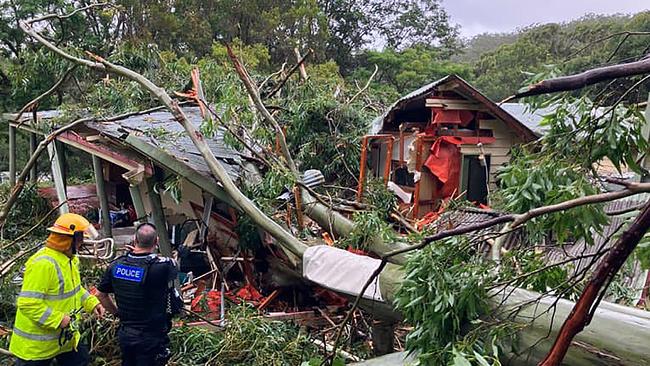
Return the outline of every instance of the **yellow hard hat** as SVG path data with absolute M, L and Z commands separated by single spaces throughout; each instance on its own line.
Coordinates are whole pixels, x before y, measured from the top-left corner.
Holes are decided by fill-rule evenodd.
M 83 232 L 85 236 L 89 236 L 88 230 L 93 227 L 88 220 L 82 216 L 77 214 L 71 213 L 66 213 L 59 216 L 55 222 L 51 227 L 47 228 L 48 231 L 55 233 L 71 236 L 73 236 L 75 232 Z

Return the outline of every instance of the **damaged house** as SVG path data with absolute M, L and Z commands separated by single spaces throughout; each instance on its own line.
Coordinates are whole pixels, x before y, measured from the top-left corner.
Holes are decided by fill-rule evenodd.
M 54 207 L 61 201 L 60 212 L 70 211 L 96 218 L 105 238 L 113 238 L 118 249 L 131 240 L 138 222 L 151 221 L 159 228 L 167 228 L 167 235 L 160 235 L 160 249 L 163 254 L 171 256 L 171 250 L 185 244 L 186 251 L 180 254 L 186 257 L 181 270 L 199 276 L 214 269 L 214 261 L 209 262 L 203 257 L 218 253 L 222 257 L 233 257 L 237 251 L 238 237 L 234 230 L 237 220 L 235 206 L 210 173 L 205 161 L 180 126 L 167 111 L 151 111 L 104 120 L 98 119 L 79 124 L 56 137 L 56 142 L 47 146 L 52 169 L 53 188 L 40 188 L 41 194 L 52 199 Z M 57 124 L 61 111 L 45 111 L 22 116 L 18 121 L 16 115 L 6 114 L 2 118 L 9 123 L 10 143 L 10 180 L 15 180 L 16 168 L 16 133 L 27 133 L 33 142 L 51 126 Z M 95 184 L 67 185 L 65 157 L 67 148 L 92 155 Z M 244 157 L 224 144 L 223 135 L 220 131 L 209 143 L 212 152 L 221 162 L 234 181 L 239 180 Z M 184 107 L 185 113 L 198 125 L 203 121 L 198 107 Z M 35 181 L 39 172 L 33 171 L 30 177 Z M 243 266 L 249 266 L 251 262 L 243 262 Z M 35 143 L 29 148 L 33 152 Z
M 105 121 L 99 119 L 83 123 L 57 136 L 55 144 L 48 144 L 56 200 L 63 203 L 61 210 L 83 211 L 93 207 L 100 209 L 99 219 L 105 237 L 129 235 L 133 232 L 133 223 L 151 216 L 158 227 L 169 227 L 169 238 L 176 239 L 185 221 L 210 222 L 210 235 L 217 235 L 221 241 L 237 240 L 233 230 L 236 220 L 236 216 L 231 201 L 211 175 L 204 161 L 189 138 L 185 137 L 181 127 L 168 112 L 156 111 L 148 113 L 130 115 Z M 92 155 L 96 187 L 86 185 L 68 186 L 66 179 L 65 149 L 74 149 Z M 32 115 L 26 115 L 16 122 L 15 115 L 7 114 L 2 117 L 9 123 L 10 135 L 15 135 L 17 130 L 32 135 L 43 135 L 43 126 L 54 125 L 61 112 L 55 111 L 47 111 Z M 212 151 L 227 169 L 233 179 L 239 179 L 241 155 L 224 145 L 222 134 L 218 134 L 216 138 L 210 141 Z M 198 124 L 202 121 L 198 108 L 188 107 L 183 110 Z M 10 146 L 10 180 L 15 177 L 15 146 Z M 131 211 L 130 217 L 122 218 L 120 225 L 115 225 L 116 217 L 121 210 Z M 163 250 L 169 247 L 169 239 L 161 237 Z M 83 205 L 76 202 L 85 199 L 89 202 Z M 112 225 L 104 225 L 106 217 Z
M 401 98 L 388 108 L 386 112 L 373 121 L 370 134 L 364 137 L 362 143 L 362 162 L 366 162 L 370 172 L 366 172 L 366 164 L 361 164 L 361 168 L 357 198 L 361 198 L 366 175 L 384 179 L 390 189 L 400 197 L 404 211 L 412 218 L 419 219 L 432 212 L 437 211 L 443 201 L 453 197 L 462 197 L 477 204 L 488 205 L 488 192 L 494 187 L 494 178 L 498 168 L 509 161 L 510 147 L 536 140 L 538 136 L 533 130 L 456 75 L 451 75 L 427 85 Z

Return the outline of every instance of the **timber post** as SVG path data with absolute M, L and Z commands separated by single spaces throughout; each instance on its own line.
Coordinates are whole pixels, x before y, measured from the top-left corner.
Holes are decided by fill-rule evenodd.
M 104 237 L 108 238 L 112 236 L 112 230 L 110 218 L 110 212 L 107 193 L 106 193 L 102 162 L 101 158 L 95 155 L 92 155 L 94 173 L 96 182 L 96 187 L 97 195 L 99 199 L 100 207 L 101 226 Z
M 66 150 L 65 144 L 57 140 L 53 140 L 56 148 L 56 154 L 59 164 L 64 189 L 67 191 L 67 168 L 66 170 L 67 165 L 65 156 Z
M 129 183 L 129 190 L 135 211 L 136 211 L 137 218 L 138 222 L 147 216 L 144 206 L 141 193 L 140 186 L 132 183 Z
M 11 187 L 15 186 L 16 182 L 16 128 L 10 125 L 8 133 L 9 135 L 9 182 Z
M 59 211 L 60 214 L 69 213 L 69 207 L 67 201 L 67 197 L 66 189 L 64 179 L 62 172 L 61 161 L 59 158 L 60 151 L 58 151 L 56 144 L 51 143 L 47 144 L 47 148 L 51 163 L 51 168 L 52 176 L 57 196 L 59 202 L 66 202 L 60 206 Z
M 30 133 L 29 136 L 29 140 L 30 146 L 29 150 L 30 152 L 30 156 L 34 155 L 36 151 L 38 143 L 37 142 L 37 138 L 35 133 Z M 38 180 L 38 161 L 36 161 L 34 165 L 31 167 L 30 172 L 30 178 L 29 178 L 31 182 L 36 183 Z
M 206 236 L 208 232 L 211 214 L 213 206 L 214 201 L 214 197 L 210 194 L 204 191 L 202 194 L 203 198 L 204 208 L 202 215 L 202 221 L 200 227 L 200 240 L 202 243 L 206 240 Z
M 366 174 L 367 154 L 368 136 L 364 136 L 361 141 L 361 147 L 360 170 L 359 179 L 358 183 L 356 199 L 357 202 L 361 202 L 362 197 L 363 193 L 365 178 Z
M 169 237 L 161 198 L 158 192 L 156 192 L 155 187 L 157 182 L 155 175 L 148 179 L 148 196 L 152 212 L 152 220 L 158 232 L 160 253 L 166 257 L 171 257 L 171 245 Z

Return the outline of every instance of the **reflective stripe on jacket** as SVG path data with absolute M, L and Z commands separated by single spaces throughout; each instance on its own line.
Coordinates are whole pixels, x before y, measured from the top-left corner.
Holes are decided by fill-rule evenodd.
M 69 258 L 63 253 L 46 247 L 41 249 L 29 258 L 26 262 L 22 288 L 17 299 L 17 312 L 9 349 L 16 356 L 24 360 L 39 360 L 51 358 L 61 353 L 70 351 L 77 346 L 80 337 L 79 332 L 75 332 L 74 338 L 61 346 L 59 344 L 59 336 L 61 332 L 59 326 L 65 314 L 69 315 L 80 308 L 89 313 L 99 302 L 95 296 L 90 295 L 88 291 L 82 287 L 78 268 L 79 262 L 78 257 Z

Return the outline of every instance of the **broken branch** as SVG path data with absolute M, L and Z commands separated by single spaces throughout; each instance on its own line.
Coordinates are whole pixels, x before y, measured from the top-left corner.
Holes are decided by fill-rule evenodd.
M 21 22 L 20 26 L 23 31 L 41 43 L 47 48 L 61 57 L 86 67 L 118 75 L 138 83 L 165 106 L 179 123 L 183 126 L 190 138 L 205 160 L 211 172 L 221 183 L 225 191 L 242 210 L 257 224 L 286 246 L 292 253 L 301 257 L 307 246 L 285 230 L 278 224 L 267 216 L 249 199 L 243 194 L 232 180 L 225 169 L 216 158 L 205 140 L 203 135 L 189 120 L 180 107 L 179 103 L 171 98 L 167 92 L 142 75 L 125 67 L 113 64 L 98 56 L 92 55 L 96 62 L 74 57 L 46 40 L 25 23 Z M 294 171 L 297 171 L 290 156 L 286 156 Z M 287 153 L 286 142 L 282 134 L 282 140 Z M 261 104 L 258 95 L 256 100 Z
M 375 63 L 375 68 L 364 87 L 359 90 L 356 94 L 347 101 L 347 105 L 351 103 L 360 95 L 366 90 L 367 90 L 372 81 L 376 75 L 378 71 L 378 67 Z
M 51 19 L 55 18 L 60 20 L 65 19 L 71 17 L 80 12 L 88 10 L 97 7 L 114 6 L 110 3 L 106 2 L 107 3 L 98 3 L 90 4 L 86 6 L 76 9 L 70 13 L 61 15 L 57 14 L 48 14 L 41 17 L 32 19 L 28 21 L 28 24 L 31 24 Z
M 72 72 L 76 69 L 77 65 L 73 65 L 73 66 L 67 69 L 61 77 L 52 87 L 23 106 L 14 119 L 14 123 L 18 123 L 17 128 L 24 123 L 19 120 L 25 112 L 32 109 L 34 107 L 43 99 L 48 96 L 59 88 Z
M 3 246 L 0 251 L 4 250 L 14 245 L 26 237 L 32 232 L 36 229 L 55 212 L 63 205 L 68 201 L 61 201 L 58 205 L 54 207 L 45 215 L 33 226 L 25 232 L 16 238 L 8 244 Z
M 230 46 L 226 44 L 227 51 L 238 75 L 242 81 L 257 110 L 261 113 L 264 118 L 275 130 L 279 137 L 278 141 L 283 155 L 290 170 L 297 177 L 298 175 L 298 171 L 289 151 L 286 141 L 286 138 L 279 124 L 264 105 L 255 86 L 246 70 L 232 50 Z
M 278 84 L 270 93 L 264 97 L 267 98 L 271 98 L 280 91 L 285 84 L 295 71 L 299 69 L 299 68 L 311 54 L 313 50 L 309 49 L 307 53 L 292 67 Z
M 502 103 L 524 97 L 550 93 L 574 90 L 582 88 L 599 82 L 618 78 L 650 73 L 650 57 L 646 57 L 638 61 L 596 68 L 588 70 L 578 74 L 543 80 L 539 82 L 525 87 L 521 89 L 515 94 L 505 99 Z
M 24 187 L 27 178 L 32 167 L 37 161 L 40 155 L 45 149 L 49 143 L 55 139 L 58 135 L 79 124 L 93 120 L 93 118 L 81 118 L 83 119 L 78 119 L 58 129 L 48 135 L 40 142 L 17 178 L 15 186 L 12 188 L 8 198 L 0 213 L 0 226 L 4 225 L 6 219 L 10 210 L 16 202 Z
M 593 315 L 593 311 L 597 305 L 602 293 L 607 289 L 609 283 L 636 247 L 650 227 L 650 201 L 648 201 L 643 210 L 629 227 L 616 242 L 607 255 L 599 265 L 567 318 L 563 324 L 552 347 L 545 358 L 539 365 L 544 366 L 552 366 L 559 365 L 563 360 L 574 337 L 588 325 Z
M 368 288 L 378 277 L 388 263 L 389 258 L 396 255 L 402 255 L 408 252 L 424 248 L 434 242 L 449 237 L 461 235 L 487 228 L 501 224 L 511 222 L 510 228 L 512 229 L 536 217 L 551 213 L 565 210 L 583 205 L 606 202 L 644 192 L 650 192 L 650 183 L 630 183 L 621 191 L 598 194 L 579 198 L 548 206 L 544 206 L 534 209 L 522 214 L 510 214 L 496 217 L 486 221 L 472 225 L 462 226 L 452 229 L 439 232 L 424 239 L 421 243 L 391 251 L 382 256 L 380 264 L 370 276 L 356 297 L 351 309 L 339 326 L 334 344 L 334 350 L 337 347 L 339 338 L 341 337 L 343 328 L 350 318 L 352 313 L 357 309 L 363 295 Z M 646 205 L 646 210 L 650 207 Z M 610 252 L 608 258 L 613 253 Z

